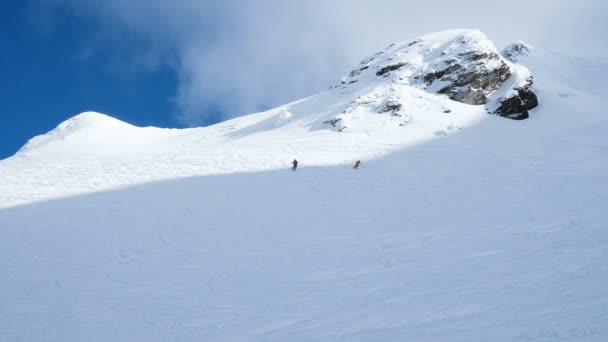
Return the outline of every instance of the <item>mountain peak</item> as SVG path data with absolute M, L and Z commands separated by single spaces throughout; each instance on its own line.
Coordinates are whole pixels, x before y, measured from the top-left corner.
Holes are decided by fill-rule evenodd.
M 94 131 L 112 129 L 134 128 L 135 127 L 123 121 L 122 121 L 108 115 L 96 112 L 89 111 L 81 113 L 70 118 L 59 124 L 54 130 L 48 133 L 55 135 L 59 134 L 64 136 L 81 131 Z
M 471 105 L 486 105 L 487 112 L 514 119 L 524 119 L 528 117 L 528 110 L 534 107 L 532 102 L 525 106 L 501 106 L 513 98 L 509 103 L 522 102 L 518 97 L 531 97 L 532 76 L 528 69 L 510 61 L 501 55 L 492 41 L 483 33 L 477 30 L 469 30 L 459 29 L 427 34 L 410 41 L 393 44 L 365 59 L 345 77 L 331 88 L 342 93 L 354 93 L 371 86 L 375 88 L 387 85 L 392 88 L 412 87 L 433 94 L 446 96 L 451 100 Z M 385 97 L 396 97 L 388 90 Z M 379 102 L 386 102 L 384 98 Z
M 17 155 L 34 156 L 69 156 L 74 157 L 92 155 L 116 155 L 121 151 L 145 144 L 153 135 L 149 134 L 149 130 L 163 130 L 156 128 L 140 128 L 127 123 L 105 114 L 89 111 L 77 115 L 59 124 L 56 128 L 45 134 L 37 136 L 31 139 L 18 151 Z

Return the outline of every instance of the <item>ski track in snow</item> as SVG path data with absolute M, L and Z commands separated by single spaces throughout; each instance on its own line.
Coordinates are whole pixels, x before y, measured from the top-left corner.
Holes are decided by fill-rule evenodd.
M 606 101 L 581 90 L 565 89 L 548 58 L 539 50 L 525 62 L 536 77 L 542 105 L 526 121 L 517 122 L 486 115 L 477 107 L 454 105 L 452 114 L 429 113 L 442 99 L 411 100 L 424 113 L 409 127 L 394 126 L 390 120 L 364 119 L 359 125 L 371 124 L 369 130 L 338 133 L 316 124 L 342 110 L 349 102 L 326 93 L 267 112 L 200 129 L 167 131 L 135 128 L 94 115 L 83 116 L 47 137 L 34 140 L 30 150 L 0 163 L 0 341 L 68 342 L 73 341 L 463 341 L 608 341 L 608 155 Z M 98 121 L 129 133 L 113 146 L 85 155 L 72 142 L 94 147 L 101 133 L 92 125 L 84 136 L 76 127 Z M 147 141 L 142 147 L 130 140 L 139 133 Z M 288 169 L 293 157 L 301 162 L 297 172 Z M 360 171 L 350 169 L 357 158 L 363 161 Z M 433 134 L 445 129 L 447 137 Z

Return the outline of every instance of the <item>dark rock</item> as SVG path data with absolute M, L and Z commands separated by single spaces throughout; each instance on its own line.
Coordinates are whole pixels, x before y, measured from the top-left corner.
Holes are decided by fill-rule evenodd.
M 349 73 L 349 77 L 354 77 L 360 74 L 361 74 L 361 72 L 367 69 L 369 69 L 369 66 L 365 66 L 358 69 L 352 70 L 350 74 Z
M 483 92 L 479 90 L 470 87 L 465 89 L 460 89 L 449 86 L 441 89 L 438 93 L 448 95 L 450 99 L 463 103 L 474 105 L 479 105 L 487 103 L 487 95 Z
M 449 75 L 454 73 L 460 70 L 462 66 L 458 64 L 454 64 L 443 70 L 433 72 L 426 74 L 423 78 L 424 80 L 427 84 L 428 85 L 432 84 L 435 80 L 440 79 L 446 75 Z
M 490 60 L 494 60 L 499 59 L 499 58 L 498 54 L 491 52 L 493 53 L 482 53 L 475 51 L 468 51 L 470 52 L 463 53 L 459 55 L 461 57 L 469 61 Z
M 487 95 L 500 88 L 503 83 L 511 76 L 511 71 L 508 65 L 502 62 L 500 67 L 489 71 L 484 64 L 478 65 L 472 69 L 457 75 L 455 80 L 449 85 L 439 90 L 439 93 L 448 95 L 453 100 L 464 103 L 474 105 L 479 105 L 487 103 Z M 458 65 L 453 65 L 445 70 L 447 70 Z M 462 68 L 457 68 L 456 71 Z M 477 58 L 476 56 L 471 58 Z
M 329 124 L 333 126 L 334 127 L 338 126 L 336 125 L 343 119 L 337 118 L 336 118 L 322 122 L 325 124 Z
M 488 61 L 500 60 L 500 56 L 494 52 L 469 51 L 469 52 L 459 54 L 457 58 L 448 58 L 443 63 L 449 66 L 442 70 L 431 72 L 423 76 L 424 82 L 429 86 L 437 80 L 449 83 L 438 91 L 438 93 L 447 95 L 453 100 L 472 105 L 479 105 L 487 103 L 487 96 L 492 92 L 498 89 L 511 75 L 510 67 L 506 63 L 502 62 L 498 68 L 488 69 Z M 464 64 L 460 62 L 470 62 Z
M 402 104 L 395 100 L 396 101 L 388 100 L 385 105 L 378 110 L 379 114 L 380 113 L 394 112 L 392 113 L 394 114 L 400 110 L 402 106 Z
M 532 79 L 529 79 L 525 87 L 516 88 L 517 94 L 509 98 L 499 100 L 500 105 L 495 113 L 503 117 L 504 117 L 516 120 L 521 120 L 529 118 L 529 111 L 537 107 L 539 103 L 537 95 L 530 89 L 533 83 Z
M 399 63 L 391 65 L 386 66 L 378 70 L 376 73 L 377 76 L 383 76 L 389 73 L 389 72 L 397 70 L 401 68 L 407 64 L 403 62 L 401 63 Z

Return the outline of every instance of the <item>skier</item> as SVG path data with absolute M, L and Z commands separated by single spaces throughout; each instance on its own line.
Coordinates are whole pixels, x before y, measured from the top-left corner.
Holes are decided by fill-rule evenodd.
M 298 164 L 298 162 L 295 158 L 292 163 L 293 167 L 292 166 L 292 171 L 296 171 Z
M 353 167 L 353 169 L 357 170 L 360 166 L 361 165 L 361 161 L 359 160 L 358 159 Z

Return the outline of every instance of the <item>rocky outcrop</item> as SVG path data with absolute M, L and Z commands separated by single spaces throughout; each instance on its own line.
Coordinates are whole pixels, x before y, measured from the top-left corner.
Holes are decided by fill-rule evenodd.
M 445 95 L 451 100 L 470 105 L 484 105 L 488 113 L 499 115 L 506 118 L 521 120 L 529 117 L 529 111 L 538 105 L 538 99 L 533 90 L 532 75 L 528 69 L 516 63 L 518 59 L 530 53 L 531 47 L 521 42 L 512 44 L 500 54 L 492 42 L 481 32 L 474 30 L 453 30 L 427 35 L 406 43 L 391 44 L 383 50 L 365 59 L 345 77 L 331 88 L 345 95 L 357 94 L 358 98 L 339 115 L 340 121 L 326 122 L 335 127 L 345 127 L 351 123 L 351 117 L 356 117 L 360 111 L 368 111 L 372 113 L 387 114 L 399 118 L 408 116 L 411 111 L 407 96 L 398 96 L 405 87 L 412 87 L 434 95 Z
M 450 59 L 444 63 L 449 66 L 442 70 L 433 71 L 423 76 L 424 81 L 430 86 L 435 82 L 439 82 L 447 84 L 438 90 L 438 94 L 446 94 L 453 100 L 464 103 L 474 105 L 486 104 L 488 95 L 499 88 L 512 74 L 509 66 L 494 53 L 487 53 L 468 52 L 458 55 L 459 59 Z M 498 63 L 498 67 L 491 67 L 489 66 Z M 458 63 L 454 61 L 465 61 Z
M 377 76 L 384 76 L 388 74 L 389 72 L 393 71 L 398 70 L 405 66 L 408 63 L 399 63 L 391 65 L 390 65 L 380 68 L 376 73 Z
M 499 105 L 495 112 L 497 114 L 504 117 L 516 120 L 521 120 L 529 118 L 529 111 L 537 107 L 539 103 L 537 96 L 531 89 L 533 82 L 532 78 L 530 78 L 525 86 L 521 87 L 515 89 L 516 94 L 506 98 L 499 99 Z

